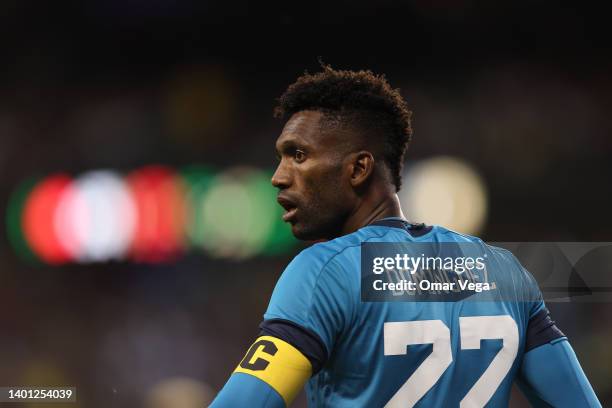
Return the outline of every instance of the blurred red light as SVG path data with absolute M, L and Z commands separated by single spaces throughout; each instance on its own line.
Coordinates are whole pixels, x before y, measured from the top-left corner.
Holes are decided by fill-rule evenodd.
M 161 166 L 148 166 L 131 173 L 127 178 L 127 183 L 132 193 L 136 208 L 136 223 L 131 250 L 131 256 L 134 260 L 153 263 L 162 262 L 172 259 L 183 249 L 184 241 L 184 226 L 185 218 L 184 193 L 181 180 L 172 169 Z
M 71 253 L 60 243 L 55 230 L 55 216 L 60 198 L 67 188 L 71 188 L 71 177 L 64 174 L 57 174 L 44 179 L 34 187 L 26 200 L 22 217 L 22 226 L 27 243 L 36 254 L 44 261 L 50 264 L 61 264 L 72 260 Z

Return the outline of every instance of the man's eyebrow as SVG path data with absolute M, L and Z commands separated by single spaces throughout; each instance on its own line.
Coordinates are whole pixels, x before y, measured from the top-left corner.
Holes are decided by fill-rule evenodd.
M 299 144 L 295 139 L 289 139 L 282 141 L 280 144 L 275 147 L 277 154 L 280 154 L 289 150 L 294 149 L 300 146 L 300 142 Z
M 289 137 L 281 142 L 276 151 L 280 150 L 284 150 L 294 148 L 299 148 L 312 149 L 314 145 L 312 145 L 301 138 L 299 140 L 294 137 Z

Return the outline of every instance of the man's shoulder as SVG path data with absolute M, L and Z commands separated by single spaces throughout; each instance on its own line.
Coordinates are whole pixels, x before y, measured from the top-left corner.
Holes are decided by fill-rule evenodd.
M 432 225 L 428 234 L 412 239 L 401 230 L 397 228 L 374 226 L 366 226 L 352 233 L 330 240 L 316 243 L 301 251 L 296 257 L 311 260 L 317 260 L 326 262 L 338 256 L 350 256 L 356 253 L 364 242 L 395 242 L 402 241 L 409 242 L 413 241 L 426 242 L 430 241 L 439 242 L 472 243 L 497 250 L 506 251 L 502 249 L 493 247 L 487 244 L 480 238 L 453 231 L 437 225 Z
M 488 255 L 495 257 L 498 261 L 521 265 L 520 263 L 513 253 L 509 250 L 505 248 L 493 245 L 476 236 L 469 235 L 461 233 L 442 227 L 437 226 L 437 230 L 438 240 L 441 242 L 451 242 L 461 244 L 466 244 L 473 245 Z
M 368 227 L 364 227 L 352 233 L 338 237 L 334 239 L 316 243 L 301 251 L 294 259 L 300 258 L 302 261 L 306 261 L 324 265 L 335 259 L 351 258 L 359 255 L 360 247 L 362 243 L 367 241 L 384 239 L 385 235 L 392 233 L 391 229 L 377 229 Z
M 297 267 L 302 271 L 309 270 L 318 274 L 326 268 L 337 267 L 353 267 L 355 263 L 360 261 L 361 251 L 361 244 L 365 242 L 431 242 L 459 244 L 461 248 L 480 253 L 484 253 L 501 263 L 506 265 L 521 266 L 511 251 L 488 244 L 479 237 L 460 233 L 441 226 L 434 225 L 428 234 L 414 238 L 397 228 L 368 226 L 346 235 L 327 241 L 316 243 L 301 251 L 291 262 L 292 266 Z
M 492 279 L 496 279 L 499 287 L 508 293 L 514 290 L 523 290 L 527 291 L 526 296 L 523 300 L 530 301 L 537 301 L 540 299 L 538 283 L 528 270 L 524 267 L 514 253 L 505 248 L 490 244 L 477 237 L 463 234 L 441 228 L 440 229 L 445 230 L 446 239 L 442 241 L 451 241 L 461 243 L 469 243 L 468 249 L 481 256 L 486 256 L 487 262 L 487 268 Z

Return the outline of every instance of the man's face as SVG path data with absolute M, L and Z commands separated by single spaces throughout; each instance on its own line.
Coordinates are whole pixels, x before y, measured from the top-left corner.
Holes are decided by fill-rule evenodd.
M 329 239 L 340 235 L 342 228 L 353 207 L 354 196 L 351 186 L 348 173 L 343 166 L 345 157 L 346 140 L 343 141 L 340 132 L 322 132 L 320 124 L 323 114 L 317 111 L 301 111 L 293 115 L 288 121 L 276 142 L 276 149 L 280 162 L 271 180 L 273 185 L 279 189 L 278 201 L 286 211 L 282 219 L 291 224 L 293 234 L 299 239 L 308 240 Z

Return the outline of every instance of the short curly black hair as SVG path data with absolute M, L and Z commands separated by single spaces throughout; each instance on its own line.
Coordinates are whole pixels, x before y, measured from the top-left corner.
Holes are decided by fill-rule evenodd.
M 368 70 L 354 71 L 333 69 L 330 65 L 322 65 L 322 71 L 314 74 L 305 73 L 289 86 L 280 98 L 274 113 L 275 117 L 286 117 L 304 110 L 316 110 L 325 113 L 327 117 L 334 117 L 342 125 L 356 128 L 370 141 L 379 142 L 383 159 L 391 172 L 397 192 L 401 186 L 401 174 L 405 153 L 412 137 L 411 119 L 412 113 L 397 89 L 391 88 L 384 75 L 377 75 Z

